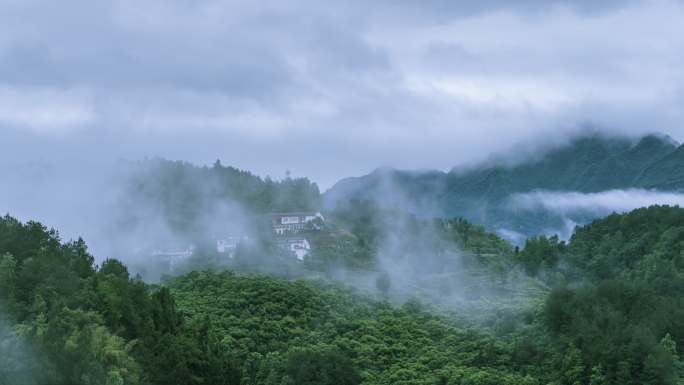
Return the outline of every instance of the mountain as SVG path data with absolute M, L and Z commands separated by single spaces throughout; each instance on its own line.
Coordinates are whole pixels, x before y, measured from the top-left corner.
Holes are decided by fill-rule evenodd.
M 523 162 L 490 161 L 467 169 L 454 168 L 449 172 L 430 171 L 426 172 L 406 171 L 384 168 L 365 176 L 341 180 L 323 195 L 324 205 L 329 209 L 352 200 L 371 200 L 386 206 L 406 209 L 420 216 L 463 217 L 471 221 L 483 224 L 490 229 L 525 236 L 546 232 L 561 231 L 577 222 L 585 222 L 605 213 L 581 212 L 570 218 L 547 211 L 521 210 L 510 203 L 515 194 L 523 194 L 541 190 L 563 192 L 595 193 L 608 190 L 640 188 L 664 190 L 678 190 L 684 188 L 684 147 L 665 135 L 651 134 L 638 138 L 612 137 L 591 133 L 573 139 L 565 145 L 549 150 Z
M 670 189 L 681 189 L 684 184 L 684 146 L 681 146 L 675 150 L 668 152 L 667 155 L 660 158 L 645 169 L 644 171 L 636 180 L 637 185 L 649 188 Z

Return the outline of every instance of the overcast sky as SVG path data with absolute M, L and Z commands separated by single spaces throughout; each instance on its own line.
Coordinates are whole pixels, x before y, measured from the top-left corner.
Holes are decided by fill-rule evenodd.
M 341 177 L 363 174 L 379 166 L 446 169 L 502 151 L 513 143 L 561 138 L 585 125 L 620 133 L 664 132 L 681 141 L 684 137 L 684 1 L 552 1 L 546 0 L 426 1 L 329 1 L 100 0 L 0 0 L 0 160 L 5 165 L 32 160 L 85 162 L 154 156 L 211 164 L 214 160 L 280 178 L 289 168 L 294 176 L 310 176 L 325 188 Z

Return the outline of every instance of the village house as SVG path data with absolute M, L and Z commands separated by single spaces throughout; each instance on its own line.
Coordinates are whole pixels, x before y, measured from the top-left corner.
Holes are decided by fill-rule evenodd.
M 319 212 L 293 212 L 289 213 L 277 213 L 271 214 L 272 226 L 273 232 L 278 235 L 296 234 L 308 228 L 319 230 L 320 228 L 320 222 L 324 221 L 323 215 Z
M 296 256 L 298 260 L 302 260 L 310 253 L 311 249 L 310 243 L 305 238 L 297 237 L 289 237 L 285 238 L 281 238 L 276 241 L 277 246 L 281 249 L 292 253 Z
M 237 249 L 238 245 L 243 242 L 249 241 L 249 238 L 245 236 L 240 237 L 236 236 L 232 236 L 222 239 L 216 240 L 216 251 L 220 254 L 226 254 L 229 258 L 233 258 Z

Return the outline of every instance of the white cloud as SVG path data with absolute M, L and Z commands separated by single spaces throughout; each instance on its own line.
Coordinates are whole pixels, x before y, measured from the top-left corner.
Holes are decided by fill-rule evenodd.
M 538 191 L 520 194 L 514 194 L 510 199 L 510 208 L 524 210 L 537 210 L 541 209 L 564 215 L 568 215 L 580 213 L 591 213 L 595 216 L 613 212 L 626 212 L 638 208 L 657 204 L 661 205 L 684 206 L 684 194 L 676 192 L 666 192 L 653 190 L 635 189 L 611 190 L 592 193 L 545 191 Z

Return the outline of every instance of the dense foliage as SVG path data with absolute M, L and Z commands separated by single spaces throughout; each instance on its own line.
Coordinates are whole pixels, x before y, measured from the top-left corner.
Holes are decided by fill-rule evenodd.
M 461 218 L 443 219 L 423 219 L 404 211 L 383 208 L 372 201 L 353 200 L 330 211 L 323 231 L 310 232 L 306 234 L 315 243 L 314 254 L 310 259 L 318 266 L 324 268 L 342 265 L 355 268 L 377 268 L 378 256 L 390 248 L 395 260 L 401 259 L 399 254 L 419 254 L 424 265 L 426 258 L 437 256 L 444 261 L 445 250 L 458 251 L 460 257 L 479 257 L 496 256 L 499 263 L 507 260 L 501 257 L 510 255 L 513 249 L 509 243 L 494 234 L 486 231 L 484 227 L 473 224 Z
M 547 299 L 540 322 L 547 328 L 555 344 L 568 346 L 583 364 L 578 373 L 582 379 L 588 380 L 592 372 L 599 371 L 605 375 L 604 384 L 673 384 L 683 375 L 676 347 L 684 346 L 684 209 L 661 206 L 652 206 L 621 215 L 615 214 L 578 229 L 567 244 L 555 238 L 540 237 L 528 240 L 525 248 L 515 256 L 530 272 L 538 272 L 549 282 L 557 286 Z
M 314 383 L 325 384 L 363 383 L 368 384 L 536 384 L 536 379 L 512 370 L 511 346 L 490 336 L 460 328 L 452 323 L 423 309 L 419 303 L 411 302 L 398 308 L 328 284 L 302 281 L 290 282 L 263 276 L 242 276 L 231 273 L 192 272 L 186 276 L 175 278 L 168 283 L 181 310 L 191 319 L 210 318 L 223 337 L 223 343 L 234 351 L 238 360 L 243 363 L 243 380 L 248 384 Z M 328 356 L 327 360 L 313 354 Z M 302 371 L 303 364 L 310 368 Z
M 168 287 L 152 287 L 129 275 L 125 266 L 115 260 L 107 260 L 97 268 L 81 240 L 62 244 L 56 233 L 34 222 L 23 224 L 9 216 L 0 220 L 0 241 L 3 311 L 14 326 L 3 332 L 2 346 L 20 346 L 31 358 L 32 366 L 4 361 L 0 375 L 1 384 L 33 383 L 68 384 L 314 384 L 374 384 L 459 383 L 463 381 L 490 384 L 536 383 L 533 378 L 510 369 L 510 347 L 493 338 L 459 328 L 444 319 L 425 312 L 417 302 L 397 308 L 330 285 L 289 281 L 257 276 L 240 277 L 232 273 L 192 273 L 169 281 Z M 8 356 L 19 357 L 16 348 Z
M 304 178 L 285 178 L 281 180 L 260 177 L 248 172 L 225 166 L 217 160 L 212 167 L 198 167 L 186 162 L 153 159 L 129 164 L 122 172 L 122 183 L 124 190 L 120 195 L 120 210 L 118 222 L 126 226 L 134 226 L 139 223 L 147 223 L 147 216 L 160 217 L 174 234 L 199 237 L 214 232 L 212 217 L 219 216 L 246 221 L 258 215 L 271 212 L 313 210 L 319 206 L 320 194 L 317 185 Z M 243 227 L 249 224 L 243 223 Z
M 684 209 L 656 206 L 624 214 L 615 214 L 578 229 L 567 243 L 555 237 L 532 237 L 520 251 L 464 220 L 435 221 L 403 216 L 399 222 L 395 213 L 357 209 L 333 214 L 335 228 L 321 232 L 333 242 L 342 240 L 374 256 L 393 236 L 378 231 L 390 221 L 407 234 L 429 233 L 409 241 L 414 244 L 427 240 L 433 253 L 448 260 L 451 246 L 466 250 L 456 268 L 436 264 L 442 273 L 424 269 L 425 280 L 413 279 L 409 286 L 416 292 L 446 298 L 454 295 L 441 287 L 444 282 L 460 281 L 458 297 L 477 303 L 490 303 L 483 324 L 464 323 L 459 313 L 477 308 L 454 307 L 451 314 L 412 298 L 399 304 L 327 281 L 283 279 L 228 270 L 223 272 L 193 271 L 154 287 L 130 275 L 125 265 L 110 258 L 97 267 L 82 240 L 62 243 L 56 232 L 34 222 L 22 223 L 8 216 L 0 221 L 0 384 L 431 384 L 552 384 L 556 385 L 601 384 L 682 384 L 684 376 L 679 350 L 684 343 Z M 532 297 L 531 290 L 545 299 L 516 309 L 501 306 L 501 298 L 520 292 Z M 393 292 L 398 284 L 390 268 L 374 282 L 380 292 Z M 418 250 L 400 242 L 389 255 L 397 255 L 397 264 Z M 537 279 L 511 274 L 516 265 Z M 377 271 L 377 263 L 356 265 L 353 258 L 351 265 Z M 486 291 L 473 290 L 473 284 L 489 281 Z M 540 281 L 553 288 L 550 292 L 534 289 Z M 306 260 L 301 269 L 322 267 Z M 433 301 L 439 305 L 454 305 L 443 301 Z M 531 284 L 510 286 L 527 280 Z
M 3 364 L 0 368 L 0 385 L 35 384 L 91 384 L 95 385 L 136 384 L 223 384 L 232 374 L 232 362 L 213 340 L 205 323 L 187 323 L 176 310 L 174 300 L 166 288 L 153 288 L 138 279 L 130 277 L 126 267 L 116 260 L 107 260 L 98 269 L 82 240 L 61 244 L 56 232 L 34 222 L 22 223 L 10 217 L 0 218 L 0 307 L 5 325 L 0 325 Z M 10 361 L 18 355 L 27 358 L 31 364 Z

